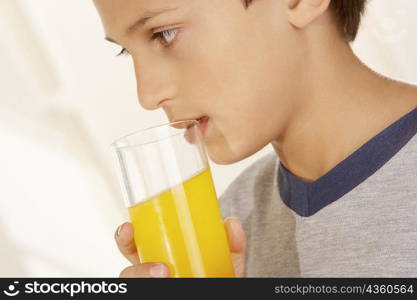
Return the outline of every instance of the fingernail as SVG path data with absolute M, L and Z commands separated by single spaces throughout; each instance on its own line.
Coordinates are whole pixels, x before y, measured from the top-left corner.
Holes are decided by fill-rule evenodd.
M 120 234 L 123 224 L 121 226 L 120 224 L 117 230 L 117 236 L 120 236 Z
M 159 264 L 155 264 L 150 268 L 149 272 L 152 277 L 160 278 L 161 277 L 166 277 L 167 275 L 167 270 L 165 266 L 165 265 L 158 263 Z

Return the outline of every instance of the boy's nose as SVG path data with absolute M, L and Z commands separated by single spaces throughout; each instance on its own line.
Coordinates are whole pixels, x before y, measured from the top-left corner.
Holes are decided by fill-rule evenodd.
M 155 110 L 161 108 L 164 103 L 168 100 L 172 99 L 174 95 L 174 89 L 172 84 L 169 78 L 164 78 L 164 76 L 155 76 L 149 77 L 145 79 L 143 77 L 149 75 L 143 75 L 141 79 L 137 79 L 137 95 L 139 103 L 144 109 L 149 110 Z
M 160 100 L 158 98 L 150 96 L 148 97 L 144 96 L 140 96 L 138 92 L 138 99 L 140 104 L 144 109 L 149 110 L 155 110 L 161 108 L 162 108 L 162 103 L 170 99 L 166 99 Z
M 144 109 L 149 110 L 155 110 L 161 108 L 164 102 L 174 97 L 175 87 L 171 76 L 169 76 L 167 72 L 160 70 L 159 71 L 146 69 L 148 70 L 141 69 L 140 74 L 136 71 L 137 90 L 137 94 L 139 103 Z

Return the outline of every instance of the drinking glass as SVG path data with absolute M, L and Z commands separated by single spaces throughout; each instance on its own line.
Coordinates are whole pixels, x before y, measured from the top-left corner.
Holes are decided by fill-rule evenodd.
M 235 277 L 227 238 L 204 144 L 203 135 L 199 122 L 195 120 L 184 120 L 139 130 L 116 140 L 111 144 L 116 163 L 116 169 L 133 228 L 135 242 L 141 263 L 154 262 L 163 262 L 169 267 L 170 277 Z

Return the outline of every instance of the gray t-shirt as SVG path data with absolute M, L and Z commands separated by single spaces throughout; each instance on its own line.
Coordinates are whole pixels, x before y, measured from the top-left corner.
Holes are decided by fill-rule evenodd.
M 305 182 L 295 176 L 280 163 L 275 152 L 266 155 L 245 169 L 229 186 L 219 199 L 223 217 L 234 216 L 241 221 L 248 237 L 245 272 L 247 277 L 417 277 L 417 109 L 414 109 L 368 141 L 356 151 L 319 179 L 312 183 Z

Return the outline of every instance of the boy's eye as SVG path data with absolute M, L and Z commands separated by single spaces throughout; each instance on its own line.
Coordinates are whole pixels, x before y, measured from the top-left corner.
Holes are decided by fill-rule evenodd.
M 163 45 L 165 46 L 169 46 L 175 38 L 178 30 L 177 28 L 173 28 L 173 29 L 162 30 L 162 31 L 154 33 L 151 38 L 151 40 L 153 40 L 159 38 L 163 39 Z
M 152 35 L 151 40 L 152 41 L 159 38 L 162 39 L 162 42 L 165 47 L 167 47 L 172 43 L 176 36 L 178 29 L 176 28 L 172 29 L 170 29 L 164 30 L 157 32 Z M 122 50 L 115 56 L 127 55 L 129 54 L 128 50 L 126 48 L 122 48 Z

